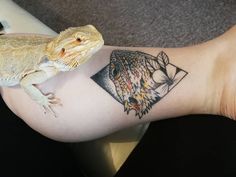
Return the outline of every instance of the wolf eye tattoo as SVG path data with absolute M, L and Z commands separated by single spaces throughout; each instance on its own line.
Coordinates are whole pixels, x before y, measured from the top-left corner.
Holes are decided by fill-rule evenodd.
M 103 69 L 93 76 L 91 78 L 114 98 L 120 103 L 124 106 L 124 110 L 128 115 L 131 110 L 135 110 L 135 116 L 137 116 L 141 119 L 144 115 L 148 113 L 152 106 L 159 101 L 173 89 L 187 74 L 187 72 L 170 63 L 167 55 L 163 51 L 159 53 L 157 57 L 141 52 L 137 51 L 119 50 L 114 50 L 111 54 L 110 59 L 110 63 L 106 66 Z

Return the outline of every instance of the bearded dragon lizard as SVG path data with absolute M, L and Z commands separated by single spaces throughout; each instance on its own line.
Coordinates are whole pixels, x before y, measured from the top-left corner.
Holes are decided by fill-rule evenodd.
M 70 71 L 76 69 L 80 65 L 85 62 L 96 52 L 103 46 L 104 42 L 101 34 L 97 31 L 95 27 L 91 25 L 79 27 L 72 27 L 67 29 L 54 38 L 47 36 L 32 34 L 6 34 L 0 36 L 0 86 L 14 86 L 19 84 L 29 96 L 46 110 L 49 110 L 54 113 L 52 109 L 52 105 L 60 104 L 60 101 L 53 93 L 43 94 L 35 85 L 43 82 L 54 76 L 60 72 Z

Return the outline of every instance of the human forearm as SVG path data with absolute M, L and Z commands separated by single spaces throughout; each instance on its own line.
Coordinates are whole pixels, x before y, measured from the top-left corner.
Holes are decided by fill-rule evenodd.
M 206 95 L 208 88 L 208 79 L 215 59 L 218 54 L 208 53 L 214 44 L 205 44 L 200 46 L 178 49 L 142 48 L 131 48 L 105 47 L 99 52 L 87 63 L 83 65 L 76 71 L 64 73 L 38 86 L 44 93 L 53 92 L 61 99 L 63 106 L 54 108 L 58 116 L 57 120 L 49 114 L 44 114 L 42 110 L 20 89 L 13 88 L 3 89 L 3 96 L 5 100 L 12 109 L 32 127 L 45 135 L 58 140 L 69 141 L 77 141 L 90 139 L 105 135 L 117 130 L 143 122 L 158 120 L 183 115 L 195 113 L 204 113 L 209 111 L 208 106 L 205 102 Z M 100 85 L 96 83 L 92 76 L 100 72 L 105 66 L 109 66 L 111 52 L 118 49 L 120 50 L 139 51 L 155 56 L 163 50 L 168 55 L 170 63 L 186 71 L 187 75 L 171 90 L 157 102 L 153 104 L 146 114 L 140 117 L 135 115 L 135 110 L 130 110 L 128 114 L 124 109 L 124 104 L 118 101 Z M 220 52 L 219 49 L 214 51 Z M 14 98 L 18 98 L 16 101 Z
M 141 123 L 170 118 L 188 114 L 203 113 L 225 115 L 235 119 L 235 103 L 234 98 L 235 82 L 235 48 L 236 28 L 234 27 L 227 33 L 211 41 L 198 45 L 190 47 L 169 49 L 157 48 L 110 47 L 105 46 L 85 64 L 81 65 L 79 69 L 71 72 L 65 72 L 37 86 L 45 93 L 55 93 L 57 97 L 61 99 L 63 106 L 57 106 L 53 107 L 58 117 L 56 119 L 50 114 L 44 114 L 44 111 L 19 88 L 2 88 L 2 95 L 5 101 L 11 109 L 34 129 L 51 138 L 63 141 L 79 141 L 91 139 L 106 135 L 120 129 Z M 172 83 L 168 82 L 169 90 L 166 92 L 160 92 L 161 85 L 167 84 L 167 79 L 163 83 L 161 79 L 165 75 L 173 79 L 174 77 L 167 74 L 160 76 L 164 70 L 160 61 L 153 69 L 148 68 L 152 74 L 148 75 L 144 74 L 148 67 L 143 64 L 135 66 L 139 76 L 122 76 L 126 89 L 122 89 L 122 85 L 111 66 L 111 53 L 118 50 L 129 52 L 136 51 L 138 55 L 149 55 L 144 61 L 154 60 L 158 60 L 158 55 L 163 51 L 168 57 L 170 62 L 165 64 L 180 68 L 183 73 L 178 81 Z M 104 81 L 99 84 L 98 79 L 94 78 L 104 67 L 108 68 L 106 75 L 101 75 L 98 77 Z M 135 103 L 138 99 L 145 102 L 148 107 L 140 109 L 141 101 L 133 108 L 130 103 Z M 108 81 L 111 88 L 110 93 L 104 86 Z M 140 98 L 140 93 L 142 93 L 143 98 Z M 142 87 L 148 88 L 142 91 Z M 142 65 L 143 71 L 139 70 Z M 143 80 L 139 77 L 143 75 Z
M 105 49 L 107 54 L 106 58 L 110 58 L 111 53 L 117 50 L 126 51 L 139 51 L 156 57 L 160 52 L 164 51 L 169 58 L 170 65 L 173 65 L 179 68 L 180 72 L 183 72 L 176 83 L 170 83 L 170 85 L 166 82 L 161 81 L 160 72 L 156 72 L 158 69 L 148 78 L 162 84 L 156 85 L 151 83 L 146 83 L 151 91 L 156 90 L 157 96 L 152 93 L 154 95 L 151 99 L 160 95 L 160 98 L 152 103 L 148 97 L 148 91 L 143 90 L 145 98 L 141 98 L 136 110 L 131 104 L 130 111 L 125 110 L 125 101 L 129 101 L 129 97 L 136 98 L 140 91 L 139 88 L 134 89 L 129 92 L 124 89 L 122 93 L 114 96 L 119 90 L 119 84 L 115 86 L 113 81 L 112 83 L 108 75 L 100 76 L 97 78 L 92 78 L 96 83 L 103 79 L 106 80 L 97 84 L 102 88 L 104 92 L 109 93 L 118 104 L 122 105 L 121 111 L 125 114 L 118 113 L 118 115 L 122 117 L 127 115 L 128 119 L 131 119 L 134 124 L 136 123 L 175 117 L 182 115 L 197 113 L 209 113 L 211 104 L 210 106 L 207 101 L 208 92 L 210 92 L 209 88 L 210 76 L 215 61 L 217 57 L 221 52 L 220 47 L 218 50 L 214 43 L 215 42 L 209 42 L 202 45 L 192 47 L 173 49 L 149 48 L 111 48 Z M 140 108 L 140 104 L 145 103 L 146 100 L 151 106 L 147 109 L 146 113 L 140 116 L 140 114 L 136 114 Z M 161 88 L 164 88 L 163 85 L 169 86 L 169 90 L 165 94 L 161 93 Z M 171 77 L 171 71 L 165 75 L 171 80 L 174 81 L 176 77 Z M 104 88 L 106 84 L 111 85 L 112 91 L 106 88 Z M 137 79 L 130 79 L 132 83 L 137 85 Z M 95 72 L 95 77 L 97 73 L 101 74 L 100 67 Z M 108 67 L 112 64 L 108 62 L 104 66 Z M 208 52 L 213 50 L 213 47 L 215 52 Z M 108 84 L 108 79 L 111 82 Z M 118 97 L 123 96 L 123 99 Z M 124 80 L 128 83 L 127 79 Z

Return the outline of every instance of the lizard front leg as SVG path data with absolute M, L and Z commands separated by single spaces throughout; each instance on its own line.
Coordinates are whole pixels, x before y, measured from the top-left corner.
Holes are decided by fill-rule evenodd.
M 42 83 L 51 77 L 53 76 L 49 76 L 48 73 L 42 70 L 41 71 L 37 71 L 27 75 L 20 81 L 20 84 L 21 86 L 30 97 L 40 105 L 42 105 L 45 110 L 49 110 L 50 111 L 56 116 L 51 106 L 56 104 L 60 104 L 60 100 L 57 98 L 55 98 L 54 94 L 51 93 L 49 94 L 44 95 L 39 89 L 34 86 L 34 84 L 38 84 Z M 52 73 L 49 75 L 54 75 L 57 74 L 53 72 L 53 74 Z

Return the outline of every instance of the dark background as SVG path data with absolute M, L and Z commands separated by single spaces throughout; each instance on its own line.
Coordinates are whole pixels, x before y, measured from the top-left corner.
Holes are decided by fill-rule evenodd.
M 179 47 L 191 45 L 206 41 L 219 35 L 236 23 L 236 1 L 231 0 L 138 0 L 28 0 L 13 0 L 51 28 L 57 32 L 71 26 L 79 26 L 87 24 L 93 24 L 101 31 L 104 37 L 106 45 L 133 46 L 174 47 Z M 125 176 L 125 172 L 129 176 L 136 174 L 136 176 L 167 176 L 171 174 L 175 176 L 215 176 L 236 176 L 236 170 L 235 166 L 236 162 L 236 122 L 219 116 L 196 115 L 179 118 L 177 119 L 165 120 L 153 123 L 141 142 L 124 165 L 118 175 Z M 79 176 L 81 172 L 78 170 L 79 162 L 75 160 L 73 154 L 65 143 L 61 143 L 50 140 L 38 134 L 23 123 L 20 119 L 15 117 L 1 100 L 1 108 L 0 135 L 1 139 L 0 148 L 0 176 Z M 150 167 L 150 166 L 154 166 L 155 174 Z

